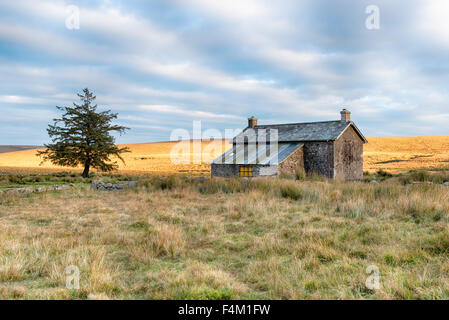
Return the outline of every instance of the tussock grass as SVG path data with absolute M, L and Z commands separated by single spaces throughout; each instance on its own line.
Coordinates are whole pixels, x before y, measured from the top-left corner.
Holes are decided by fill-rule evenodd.
M 181 176 L 165 176 L 142 180 L 136 188 L 117 192 L 98 192 L 82 186 L 65 191 L 30 194 L 0 194 L 0 298 L 8 299 L 238 299 L 449 299 L 449 201 L 449 187 L 426 183 L 407 186 L 400 180 L 406 176 L 389 178 L 379 184 L 342 182 L 319 179 L 197 179 Z M 66 278 L 65 267 L 75 265 L 81 271 L 80 290 L 65 289 Z M 369 265 L 377 266 L 380 271 L 380 290 L 370 290 L 365 285 Z

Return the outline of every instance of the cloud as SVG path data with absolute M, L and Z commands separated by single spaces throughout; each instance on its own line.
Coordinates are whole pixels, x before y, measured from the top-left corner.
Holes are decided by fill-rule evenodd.
M 147 111 L 155 112 L 160 113 L 166 113 L 174 115 L 187 117 L 190 118 L 195 118 L 199 120 L 204 119 L 216 120 L 225 119 L 230 119 L 243 120 L 243 118 L 230 114 L 220 114 L 209 112 L 197 110 L 186 110 L 175 106 L 165 105 L 142 105 L 137 108 Z
M 41 99 L 32 97 L 20 96 L 11 95 L 9 96 L 0 96 L 0 102 L 8 103 L 13 104 L 40 104 L 45 100 Z
M 426 5 L 421 9 L 423 9 L 420 13 L 420 18 L 418 26 L 421 30 L 433 40 L 439 46 L 443 44 L 448 50 L 449 46 L 449 21 L 447 17 L 449 16 L 449 2 L 442 0 L 444 1 L 438 0 L 440 1 L 434 1 L 426 2 Z
M 53 106 L 70 104 L 77 99 L 76 93 L 86 86 L 95 91 L 100 109 L 109 108 L 119 113 L 119 121 L 133 128 L 128 134 L 118 138 L 118 142 L 145 142 L 152 139 L 168 140 L 170 128 L 190 126 L 192 120 L 203 120 L 205 127 L 236 128 L 245 125 L 247 115 L 256 115 L 261 123 L 325 120 L 338 119 L 341 106 L 349 107 L 353 117 L 366 135 L 386 135 L 445 134 L 448 103 L 449 51 L 447 13 L 449 6 L 442 0 L 427 1 L 415 0 L 404 3 L 380 0 L 376 4 L 380 9 L 380 30 L 366 30 L 365 25 L 367 0 L 356 1 L 290 0 L 275 3 L 267 0 L 229 1 L 194 0 L 190 1 L 172 0 L 161 2 L 133 1 L 77 1 L 80 11 L 80 30 L 65 29 L 68 1 L 44 1 L 19 0 L 0 2 L 0 108 L 7 113 L 0 128 L 0 143 L 21 139 L 20 143 L 29 144 L 30 135 L 43 140 L 31 142 L 41 144 L 46 142 L 44 127 L 55 111 Z M 18 125 L 15 137 L 5 128 Z M 35 124 L 28 121 L 35 115 Z

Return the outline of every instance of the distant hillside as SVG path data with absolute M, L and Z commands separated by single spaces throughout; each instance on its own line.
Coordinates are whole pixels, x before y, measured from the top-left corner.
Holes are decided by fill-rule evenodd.
M 0 153 L 3 153 L 12 152 L 25 150 L 34 149 L 40 148 L 40 146 L 32 146 L 14 145 L 0 145 Z
M 122 154 L 126 164 L 119 162 L 119 167 L 122 171 L 145 172 L 168 173 L 208 173 L 211 167 L 207 164 L 227 150 L 230 146 L 227 140 L 219 140 L 214 143 L 204 141 L 198 145 L 194 145 L 192 141 L 187 141 L 178 148 L 180 142 L 164 142 L 146 143 L 122 145 L 130 148 L 131 152 Z M 65 168 L 57 167 L 48 162 L 41 164 L 42 159 L 36 156 L 36 150 L 22 150 L 18 151 L 0 154 L 0 172 L 6 170 L 5 167 L 11 167 L 33 169 L 43 169 L 68 170 L 71 168 Z M 187 147 L 187 160 L 177 152 L 171 153 L 175 150 L 186 150 Z M 185 161 L 189 162 L 189 158 L 192 163 L 181 163 Z M 172 160 L 178 162 L 173 164 Z
M 368 137 L 368 142 L 364 147 L 364 170 L 372 172 L 381 169 L 393 172 L 398 172 L 421 168 L 434 168 L 449 167 L 449 135 L 439 137 Z M 118 163 L 121 171 L 151 172 L 158 173 L 208 173 L 210 169 L 209 163 L 230 147 L 229 141 L 221 140 L 212 145 L 204 140 L 199 146 L 194 146 L 192 141 L 180 149 L 177 142 L 166 142 L 131 144 L 127 145 L 132 152 L 122 155 L 127 164 Z M 33 146 L 0 146 L 0 172 L 12 167 L 17 168 L 54 170 L 68 170 L 68 168 L 56 167 L 47 162 L 40 166 L 41 159 L 36 156 L 36 150 L 28 150 Z M 178 152 L 185 149 L 187 146 L 187 159 L 183 158 Z M 195 162 L 183 164 L 181 160 L 190 160 L 196 160 Z M 16 148 L 11 152 L 7 153 L 6 148 Z
M 419 136 L 417 137 L 373 137 L 367 138 L 368 142 L 364 147 L 364 170 L 373 171 L 381 169 L 393 172 L 398 172 L 412 169 L 449 167 L 449 136 Z

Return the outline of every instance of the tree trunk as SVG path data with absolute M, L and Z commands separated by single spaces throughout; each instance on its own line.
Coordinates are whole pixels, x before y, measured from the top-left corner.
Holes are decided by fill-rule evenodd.
M 90 161 L 87 161 L 85 164 L 83 174 L 82 172 L 82 177 L 84 178 L 88 178 L 89 174 L 90 166 Z

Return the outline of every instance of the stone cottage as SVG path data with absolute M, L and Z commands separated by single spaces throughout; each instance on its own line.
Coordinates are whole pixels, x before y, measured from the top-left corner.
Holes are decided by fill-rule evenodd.
M 211 175 L 225 177 L 237 176 L 244 177 L 269 176 L 277 176 L 281 173 L 292 174 L 302 170 L 307 174 L 314 173 L 328 177 L 350 181 L 355 180 L 361 180 L 363 176 L 363 144 L 368 142 L 355 124 L 350 119 L 350 112 L 343 108 L 340 120 L 331 121 L 267 125 L 257 125 L 257 118 L 253 117 L 248 119 L 248 126 L 232 140 L 233 147 L 211 163 Z

